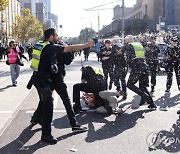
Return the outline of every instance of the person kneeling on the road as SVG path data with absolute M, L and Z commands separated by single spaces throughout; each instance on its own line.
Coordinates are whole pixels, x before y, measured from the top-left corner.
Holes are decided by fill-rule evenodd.
M 112 107 L 110 106 L 108 101 L 103 99 L 99 96 L 99 92 L 102 91 L 106 90 L 106 83 L 103 76 L 102 72 L 98 69 L 90 67 L 92 66 L 82 67 L 82 78 L 81 76 L 82 83 L 75 84 L 73 87 L 73 102 L 75 103 L 73 107 L 75 113 L 77 114 L 83 111 L 80 102 L 80 92 L 82 91 L 86 93 L 93 93 L 98 103 L 96 103 L 96 108 L 102 106 L 104 106 L 107 111 L 108 115 L 111 115 L 112 113 Z

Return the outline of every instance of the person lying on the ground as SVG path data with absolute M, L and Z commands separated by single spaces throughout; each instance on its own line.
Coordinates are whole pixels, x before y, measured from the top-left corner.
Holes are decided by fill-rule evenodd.
M 117 96 L 123 96 L 123 92 L 118 92 L 104 91 L 100 91 L 99 94 L 100 97 L 104 100 L 108 101 L 111 107 L 112 107 L 113 113 L 121 113 L 123 112 L 121 108 L 118 108 L 118 103 Z M 107 111 L 103 105 L 96 100 L 96 96 L 94 94 L 90 93 L 83 93 L 83 96 L 81 97 L 85 102 L 87 106 L 91 109 L 95 109 L 96 112 L 105 114 L 106 112 L 107 114 Z

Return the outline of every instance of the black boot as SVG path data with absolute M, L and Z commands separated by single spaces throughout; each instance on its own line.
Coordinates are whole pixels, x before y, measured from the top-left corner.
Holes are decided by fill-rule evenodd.
M 57 139 L 52 136 L 42 136 L 41 139 L 41 141 L 48 142 L 46 143 L 52 144 L 56 144 L 57 143 Z
M 154 87 L 155 86 L 151 86 L 151 93 L 154 93 L 155 92 Z
M 178 109 L 177 114 L 180 114 L 180 110 L 179 111 Z

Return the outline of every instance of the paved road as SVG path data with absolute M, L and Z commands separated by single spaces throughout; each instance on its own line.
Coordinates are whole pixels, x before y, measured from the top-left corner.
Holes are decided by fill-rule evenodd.
M 158 107 L 163 106 L 168 106 L 168 111 L 159 111 L 159 109 L 155 111 L 151 111 L 147 109 L 147 104 L 137 109 L 137 105 L 141 97 L 139 97 L 129 90 L 128 91 L 128 100 L 121 102 L 121 106 L 125 108 L 130 107 L 123 115 L 117 116 L 113 115 L 109 117 L 92 112 L 83 113 L 77 117 L 79 123 L 88 127 L 89 131 L 85 133 L 75 135 L 72 133 L 62 102 L 56 93 L 54 93 L 54 116 L 52 126 L 53 130 L 52 131 L 53 135 L 58 138 L 58 143 L 55 145 L 49 145 L 39 141 L 41 134 L 40 126 L 38 125 L 32 128 L 28 127 L 30 118 L 37 106 L 38 100 L 36 90 L 32 89 L 24 100 L 15 117 L 7 128 L 0 137 L 0 154 L 33 153 L 42 154 L 46 153 L 59 154 L 68 154 L 72 153 L 69 149 L 75 148 L 77 154 L 90 154 L 94 153 L 101 154 L 130 154 L 165 153 L 180 153 L 180 145 L 179 141 L 180 133 L 180 118 L 176 113 L 179 107 L 180 98 L 179 92 L 177 89 L 176 82 L 174 81 L 171 93 L 167 94 L 164 94 L 166 77 L 164 76 L 158 76 L 158 80 L 155 94 L 154 94 L 153 98 Z M 65 79 L 68 86 L 69 95 L 72 96 L 72 85 L 80 80 L 80 66 L 81 68 L 80 58 L 76 58 L 72 65 L 67 67 L 67 75 Z M 100 67 L 102 66 L 96 61 L 96 56 L 92 53 L 90 60 L 84 64 Z M 154 151 L 151 149 L 147 143 L 152 143 L 156 139 Z

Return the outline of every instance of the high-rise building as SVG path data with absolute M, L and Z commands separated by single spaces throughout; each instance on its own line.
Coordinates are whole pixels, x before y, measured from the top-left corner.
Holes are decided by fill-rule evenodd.
M 20 0 L 9 0 L 8 6 L 4 9 L 6 10 L 0 12 L 0 17 L 1 21 L 0 22 L 1 22 L 0 27 L 0 37 L 1 43 L 7 43 L 9 38 L 12 38 L 12 28 L 13 24 L 15 21 L 15 17 L 18 15 L 20 15 Z
M 125 23 L 129 20 L 127 19 L 143 19 L 144 17 L 148 17 L 150 21 L 149 24 L 149 29 L 153 31 L 160 30 L 170 30 L 174 28 L 179 29 L 180 31 L 180 17 L 179 19 L 180 13 L 180 0 L 137 0 L 135 5 L 131 8 L 125 8 L 125 15 L 124 13 Z M 113 22 L 110 24 L 106 26 L 100 31 L 100 35 L 102 36 L 106 36 L 115 34 L 121 30 L 122 20 L 122 9 L 119 5 L 114 8 L 114 13 Z
M 55 15 L 51 13 L 51 0 L 21 0 L 21 7 L 24 8 L 29 8 L 31 11 L 32 15 L 36 16 L 39 21 L 44 24 L 45 27 L 53 27 L 57 29 L 58 29 L 58 17 Z

